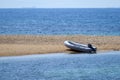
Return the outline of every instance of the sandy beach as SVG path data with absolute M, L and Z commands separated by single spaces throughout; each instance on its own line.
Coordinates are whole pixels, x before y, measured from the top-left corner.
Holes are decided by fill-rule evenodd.
M 98 51 L 103 50 L 120 50 L 120 36 L 93 36 L 77 35 L 66 35 L 68 36 L 62 35 L 54 35 L 56 36 L 48 35 L 50 36 L 45 35 L 45 36 L 40 35 L 34 36 L 36 35 L 0 35 L 0 56 L 10 56 L 23 55 L 36 54 L 53 53 L 62 53 L 60 52 L 72 53 L 72 51 L 69 51 L 67 47 L 64 46 L 64 41 L 66 40 L 70 40 L 81 43 L 86 44 L 90 43 L 97 47 Z

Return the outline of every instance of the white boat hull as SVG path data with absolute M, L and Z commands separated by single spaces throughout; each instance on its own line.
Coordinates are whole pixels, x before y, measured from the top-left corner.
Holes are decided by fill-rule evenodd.
M 64 44 L 65 46 L 73 50 L 83 52 L 93 52 L 93 49 L 89 48 L 88 45 L 86 45 L 78 43 L 71 41 L 65 41 Z M 95 47 L 93 47 L 96 52 L 97 48 Z

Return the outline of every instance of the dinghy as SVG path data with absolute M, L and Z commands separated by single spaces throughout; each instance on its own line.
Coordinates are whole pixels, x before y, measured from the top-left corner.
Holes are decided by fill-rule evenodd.
M 65 41 L 64 44 L 65 46 L 73 50 L 81 52 L 90 52 L 91 53 L 92 52 L 96 52 L 97 48 L 93 46 L 90 44 L 86 45 L 75 42 L 71 41 Z

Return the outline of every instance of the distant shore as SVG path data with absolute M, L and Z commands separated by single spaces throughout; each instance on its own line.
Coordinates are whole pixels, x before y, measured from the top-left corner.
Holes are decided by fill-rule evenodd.
M 72 51 L 69 51 L 64 45 L 64 41 L 66 40 L 70 40 L 81 43 L 86 44 L 90 43 L 97 47 L 99 51 L 100 50 L 120 50 L 120 36 L 94 36 L 78 35 L 48 35 L 50 36 L 46 35 L 42 36 L 43 35 L 0 35 L 0 56 L 8 56 L 25 55 L 36 54 L 53 53 L 59 53 L 63 52 L 68 53 L 72 53 Z

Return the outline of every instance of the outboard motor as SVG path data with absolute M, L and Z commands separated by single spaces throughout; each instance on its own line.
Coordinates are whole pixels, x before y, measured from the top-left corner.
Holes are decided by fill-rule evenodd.
M 88 44 L 88 47 L 92 49 L 92 51 L 96 52 L 96 49 L 94 48 L 93 47 L 91 44 Z

